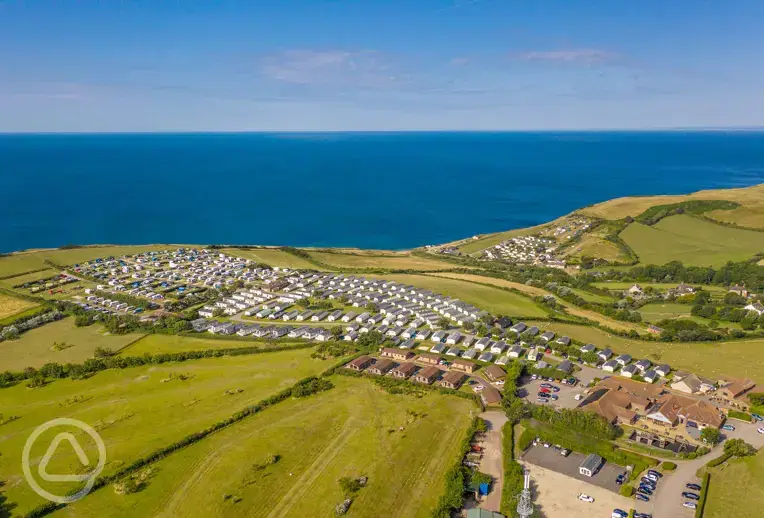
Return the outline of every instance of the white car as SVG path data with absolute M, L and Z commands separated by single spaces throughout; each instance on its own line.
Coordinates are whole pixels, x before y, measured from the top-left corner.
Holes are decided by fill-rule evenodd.
M 592 503 L 594 502 L 594 498 L 588 495 L 583 493 L 579 493 L 577 497 L 580 500 L 585 502 Z
M 684 508 L 685 507 L 691 509 L 695 509 L 697 508 L 697 504 L 695 502 L 687 501 L 682 504 Z
M 761 427 L 757 429 L 757 432 L 760 434 L 764 434 L 764 427 Z

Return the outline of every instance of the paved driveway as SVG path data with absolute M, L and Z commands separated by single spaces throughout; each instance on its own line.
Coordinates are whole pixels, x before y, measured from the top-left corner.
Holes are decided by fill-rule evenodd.
M 479 471 L 490 475 L 494 478 L 494 482 L 491 492 L 480 502 L 479 507 L 488 510 L 497 512 L 500 510 L 502 487 L 503 489 L 503 475 L 502 428 L 508 420 L 504 412 L 496 410 L 484 412 L 478 415 L 485 420 L 487 425 L 487 432 L 484 439 L 481 444 L 484 448 L 484 453 L 480 462 Z

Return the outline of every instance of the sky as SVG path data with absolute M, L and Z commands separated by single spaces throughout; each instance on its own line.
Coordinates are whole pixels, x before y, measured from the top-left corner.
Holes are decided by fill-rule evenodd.
M 640 129 L 690 127 L 764 127 L 764 3 L 760 0 L 601 0 L 179 0 L 123 1 L 115 0 L 0 0 L 0 132 L 320 131 Z

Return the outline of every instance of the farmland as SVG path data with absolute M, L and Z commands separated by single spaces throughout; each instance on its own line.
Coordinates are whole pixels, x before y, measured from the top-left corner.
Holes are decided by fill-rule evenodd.
M 7 318 L 35 307 L 38 304 L 21 299 L 13 297 L 0 293 L 0 320 Z
M 764 378 L 759 370 L 751 367 L 764 361 L 764 338 L 758 338 L 718 342 L 656 342 L 623 338 L 589 326 L 552 322 L 534 322 L 540 329 L 549 329 L 561 335 L 566 335 L 583 342 L 595 344 L 599 348 L 609 347 L 619 353 L 628 353 L 637 358 L 647 358 L 654 362 L 669 363 L 673 368 L 686 370 L 715 379 L 724 377 L 751 378 L 764 383 Z
M 687 304 L 671 303 L 650 303 L 642 307 L 639 311 L 644 321 L 652 323 L 655 323 L 665 319 L 679 319 L 677 318 L 688 319 L 706 325 L 711 321 L 706 318 L 693 316 L 690 314 L 691 306 Z M 720 327 L 736 328 L 740 328 L 739 323 L 725 322 L 723 321 L 718 323 Z
M 376 255 L 369 253 L 335 253 L 311 251 L 310 256 L 320 262 L 337 268 L 348 269 L 376 268 L 380 269 L 434 271 L 438 270 L 451 269 L 455 265 L 437 259 L 425 258 L 404 254 L 392 254 Z
M 156 472 L 140 495 L 119 495 L 108 488 L 90 495 L 73 506 L 75 516 L 254 516 L 259 517 L 294 516 L 329 517 L 334 515 L 334 506 L 344 498 L 338 483 L 341 477 L 368 476 L 368 485 L 359 492 L 348 513 L 349 517 L 376 517 L 383 508 L 385 516 L 428 517 L 443 489 L 443 473 L 457 458 L 457 447 L 469 423 L 472 403 L 463 399 L 433 394 L 419 398 L 384 393 L 369 381 L 337 376 L 331 378 L 336 388 L 305 400 L 286 401 L 177 453 L 156 465 Z M 263 470 L 253 470 L 254 465 L 271 455 L 279 455 L 279 461 Z M 224 499 L 226 493 L 236 498 Z
M 718 266 L 730 261 L 739 261 L 751 258 L 756 253 L 764 250 L 764 232 L 736 229 L 715 224 L 695 217 L 684 215 L 675 215 L 663 219 L 653 226 L 648 226 L 634 222 L 619 234 L 638 256 L 642 264 L 664 264 L 671 261 L 680 261 L 687 265 L 710 266 Z
M 146 354 L 175 353 L 189 351 L 196 351 L 212 349 L 226 349 L 240 347 L 259 347 L 266 348 L 270 345 L 266 341 L 212 339 L 208 338 L 194 338 L 175 335 L 149 334 L 122 350 L 121 354 L 129 356 L 139 356 Z M 281 340 L 277 342 L 279 346 L 294 345 Z
M 454 297 L 495 314 L 500 314 L 521 317 L 542 317 L 546 315 L 546 311 L 529 298 L 513 293 L 488 286 L 484 286 L 474 283 L 445 277 L 424 275 L 407 275 L 387 275 L 383 278 L 435 291 L 450 297 Z
M 227 357 L 104 371 L 84 380 L 57 380 L 44 387 L 31 389 L 22 384 L 0 390 L 0 406 L 6 416 L 20 416 L 18 420 L 3 425 L 0 443 L 4 460 L 0 467 L 0 480 L 9 481 L 6 497 L 19 506 L 17 511 L 23 513 L 43 501 L 27 485 L 19 482 L 18 468 L 23 444 L 30 432 L 41 423 L 56 417 L 73 417 L 93 425 L 107 444 L 108 462 L 103 473 L 111 473 L 123 465 L 205 427 L 295 383 L 298 379 L 324 371 L 333 362 L 310 359 L 311 349 L 247 356 Z M 75 457 L 73 451 L 55 455 L 51 472 L 63 472 Z M 102 493 L 114 495 L 110 487 Z M 97 454 L 91 450 L 90 459 Z M 168 463 L 174 465 L 174 458 Z
M 321 269 L 315 264 L 303 258 L 277 248 L 231 248 L 220 250 L 225 253 L 252 260 L 258 263 L 263 263 L 275 267 L 295 269 Z
M 66 318 L 20 334 L 20 339 L 0 342 L 0 365 L 3 370 L 20 371 L 27 367 L 33 367 L 37 368 L 48 362 L 67 363 L 79 363 L 93 356 L 93 352 L 97 347 L 108 348 L 116 351 L 141 337 L 141 334 L 111 335 L 104 332 L 102 326 L 96 324 L 86 327 L 75 327 L 73 318 Z M 59 350 L 54 349 L 54 343 L 67 345 Z
M 711 482 L 709 486 L 708 499 L 703 516 L 707 518 L 725 518 L 733 516 L 737 518 L 753 518 L 761 516 L 761 510 L 764 505 L 764 452 L 760 452 L 755 456 L 731 461 L 726 465 L 711 470 Z
M 605 239 L 602 235 L 595 233 L 587 233 L 576 243 L 567 250 L 565 254 L 567 256 L 580 258 L 585 256 L 603 259 L 609 262 L 622 262 L 629 261 L 630 257 L 626 254 L 615 244 Z

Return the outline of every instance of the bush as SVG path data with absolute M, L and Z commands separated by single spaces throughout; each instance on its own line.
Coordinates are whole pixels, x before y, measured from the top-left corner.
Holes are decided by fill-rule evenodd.
M 524 486 L 524 475 L 523 468 L 514 457 L 514 424 L 510 421 L 503 426 L 502 431 L 503 464 L 504 478 L 504 485 L 502 489 L 500 510 L 502 514 L 509 517 L 513 517 L 517 516 L 516 509 L 517 503 L 516 498 L 521 492 Z
M 708 493 L 710 481 L 710 475 L 707 471 L 703 476 L 702 482 L 702 486 L 700 494 L 700 498 L 695 512 L 695 518 L 702 518 L 703 515 Z
M 634 487 L 628 484 L 623 484 L 622 486 L 621 484 L 619 491 L 620 495 L 628 498 L 633 496 L 634 492 Z
M 711 468 L 716 467 L 722 464 L 728 460 L 732 457 L 732 455 L 727 453 L 725 453 L 720 456 L 716 458 L 711 460 L 707 463 L 706 462 L 706 467 Z
M 667 471 L 671 471 L 675 470 L 677 466 L 674 462 L 664 461 L 661 465 L 663 469 Z
M 519 439 L 517 444 L 518 446 L 518 450 L 522 452 L 528 449 L 532 444 L 536 436 L 532 429 L 525 429 L 521 435 Z
M 746 422 L 752 422 L 752 416 L 748 413 L 736 410 L 730 410 L 728 413 L 728 418 L 740 420 Z

